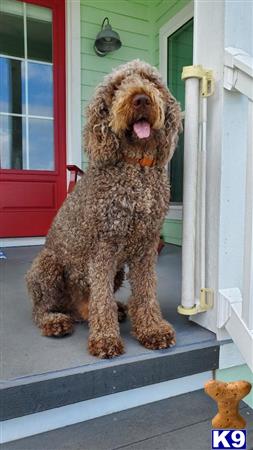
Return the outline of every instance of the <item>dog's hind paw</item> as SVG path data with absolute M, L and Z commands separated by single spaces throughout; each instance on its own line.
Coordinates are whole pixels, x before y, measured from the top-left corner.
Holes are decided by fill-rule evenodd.
M 118 356 L 124 353 L 124 346 L 122 341 L 120 337 L 117 336 L 113 337 L 99 337 L 95 336 L 97 337 L 91 337 L 90 336 L 88 345 L 89 351 L 92 355 L 101 358 L 106 358 L 104 359 L 112 358 L 116 356 Z

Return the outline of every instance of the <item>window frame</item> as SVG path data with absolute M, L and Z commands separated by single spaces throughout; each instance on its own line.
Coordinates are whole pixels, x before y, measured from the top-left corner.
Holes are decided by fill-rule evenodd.
M 22 3 L 49 8 L 52 12 L 52 18 L 53 30 L 52 34 L 53 50 L 53 58 L 52 63 L 46 63 L 30 59 L 26 61 L 53 65 L 53 109 L 54 131 L 54 170 L 15 169 L 5 169 L 0 167 L 1 174 L 20 175 L 20 174 L 41 175 L 45 174 L 57 175 L 61 172 L 60 165 L 60 161 L 64 160 L 66 166 L 66 72 L 66 62 L 65 31 L 65 8 L 62 8 L 62 0 L 16 0 Z M 1 56 L 8 58 L 17 59 L 25 61 L 25 59 L 1 54 Z M 32 116 L 32 118 L 40 118 L 40 116 Z M 62 17 L 64 17 L 64 21 L 63 23 Z M 59 35 L 61 36 L 61 40 L 59 39 Z M 8 115 L 16 115 L 11 113 Z M 23 117 L 23 115 L 17 115 Z
M 194 19 L 194 3 L 195 2 L 191 1 L 183 8 L 164 25 L 160 28 L 159 35 L 159 69 L 162 76 L 164 82 L 167 86 L 168 81 L 167 77 L 168 69 L 167 71 L 168 63 L 168 55 L 167 46 L 168 38 L 189 21 L 189 20 Z M 169 211 L 166 216 L 166 219 L 178 220 L 182 220 L 183 216 L 183 203 L 171 202 Z M 194 36 L 193 38 L 193 50 L 194 48 Z M 193 57 L 194 60 L 194 54 Z M 183 115 L 184 118 L 184 112 Z

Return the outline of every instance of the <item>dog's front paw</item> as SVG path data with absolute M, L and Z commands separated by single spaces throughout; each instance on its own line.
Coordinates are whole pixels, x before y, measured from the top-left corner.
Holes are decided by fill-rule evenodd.
M 106 358 L 104 359 L 112 358 L 116 356 L 118 356 L 124 353 L 124 346 L 122 341 L 120 337 L 117 336 L 113 337 L 112 336 L 108 337 L 100 336 L 102 337 L 96 336 L 90 336 L 88 345 L 89 351 L 91 354 L 100 358 Z
M 62 336 L 67 335 L 72 333 L 74 328 L 74 324 L 73 320 L 69 315 L 61 313 L 49 313 L 44 315 L 44 317 L 41 321 L 41 322 L 40 326 L 42 335 L 45 336 L 51 337 L 52 336 Z
M 159 325 L 155 325 L 151 327 L 145 329 L 144 327 L 136 332 L 135 334 L 140 343 L 146 347 L 146 348 L 155 350 L 158 349 L 163 349 L 174 346 L 176 342 L 175 335 L 175 331 L 171 325 L 167 322 L 164 319 Z

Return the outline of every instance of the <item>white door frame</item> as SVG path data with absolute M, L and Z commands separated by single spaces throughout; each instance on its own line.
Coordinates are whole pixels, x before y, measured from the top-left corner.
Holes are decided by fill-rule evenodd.
M 161 27 L 159 34 L 159 50 L 160 48 L 159 57 L 159 69 L 164 82 L 167 86 L 167 68 L 168 64 L 167 57 L 167 41 L 168 37 L 176 31 L 191 19 L 194 17 L 194 3 L 195 2 L 191 1 L 166 23 L 166 24 Z M 169 211 L 166 217 L 167 219 L 176 220 L 182 220 L 182 215 L 183 207 L 181 204 L 171 203 Z
M 181 27 L 191 19 L 194 17 L 194 3 L 195 2 L 191 1 L 174 16 L 164 25 L 160 28 L 159 37 L 159 47 L 160 51 L 159 60 L 159 69 L 166 86 L 167 84 L 167 38 Z
M 66 0 L 66 81 L 66 107 L 67 115 L 66 119 L 67 139 L 67 164 L 74 164 L 81 168 L 82 160 L 81 129 L 81 54 L 80 47 L 81 43 L 80 24 L 80 0 Z

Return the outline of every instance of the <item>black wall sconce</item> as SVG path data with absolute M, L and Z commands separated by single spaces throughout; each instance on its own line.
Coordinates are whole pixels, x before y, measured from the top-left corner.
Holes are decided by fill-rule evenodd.
M 96 39 L 94 45 L 94 49 L 97 55 L 103 57 L 101 56 L 105 56 L 108 53 L 116 50 L 120 48 L 122 44 L 118 33 L 112 30 L 112 29 L 107 16 L 103 21 L 101 28 L 101 31 L 97 34 Z

